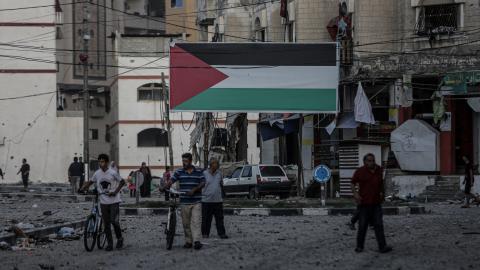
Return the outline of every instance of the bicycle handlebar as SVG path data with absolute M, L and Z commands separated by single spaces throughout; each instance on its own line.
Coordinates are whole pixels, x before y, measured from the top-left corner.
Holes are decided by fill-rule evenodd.
M 172 194 L 181 195 L 183 195 L 187 193 L 185 192 L 178 191 L 175 189 L 170 188 L 171 189 L 167 189 L 168 192 Z

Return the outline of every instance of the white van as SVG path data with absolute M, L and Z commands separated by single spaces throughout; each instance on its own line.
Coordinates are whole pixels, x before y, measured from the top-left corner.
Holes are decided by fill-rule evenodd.
M 224 190 L 227 196 L 238 195 L 247 195 L 251 199 L 258 198 L 263 195 L 278 195 L 282 198 L 288 197 L 290 193 L 292 184 L 282 167 L 278 165 L 262 164 L 257 165 L 244 165 L 235 169 L 231 175 L 223 179 Z

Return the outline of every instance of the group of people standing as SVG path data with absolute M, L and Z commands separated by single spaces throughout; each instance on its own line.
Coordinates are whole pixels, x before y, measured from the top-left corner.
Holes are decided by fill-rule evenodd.
M 180 198 L 181 214 L 185 237 L 185 243 L 184 248 L 193 248 L 198 250 L 202 248 L 201 238 L 209 238 L 211 225 L 213 218 L 215 218 L 218 235 L 221 239 L 227 239 L 223 218 L 223 197 L 222 176 L 219 170 L 219 162 L 215 159 L 210 160 L 209 168 L 205 170 L 199 169 L 192 165 L 192 154 L 186 152 L 182 157 L 183 168 L 177 170 L 166 183 L 165 189 L 169 189 L 173 184 L 178 183 L 179 189 L 182 194 Z M 119 217 L 120 191 L 126 183 L 120 176 L 117 170 L 108 166 L 109 158 L 107 154 L 101 154 L 98 158 L 100 167 L 88 181 L 82 185 L 81 190 L 85 190 L 94 184 L 99 193 L 100 203 L 107 241 L 107 246 L 106 251 L 113 251 L 113 238 L 111 228 L 113 226 L 117 240 L 116 248 L 119 249 L 123 247 L 124 240 L 123 240 Z M 144 172 L 146 172 L 146 166 L 142 166 Z
M 141 167 L 136 171 L 131 171 L 127 179 L 128 184 L 128 188 L 130 192 L 130 197 L 136 197 L 137 187 L 137 182 L 138 180 L 140 194 L 138 194 L 142 197 L 151 197 L 152 175 L 150 169 L 145 162 L 142 162 Z
M 183 168 L 177 170 L 166 184 L 165 188 L 169 189 L 173 184 L 178 183 L 179 190 L 181 193 L 180 198 L 181 214 L 185 237 L 185 243 L 184 248 L 193 248 L 198 250 L 202 248 L 201 238 L 209 238 L 210 234 L 212 220 L 215 218 L 217 233 L 221 239 L 228 239 L 224 225 L 223 202 L 223 194 L 222 175 L 219 169 L 219 162 L 216 158 L 210 160 L 208 169 L 203 170 L 192 165 L 192 153 L 184 153 L 182 157 Z

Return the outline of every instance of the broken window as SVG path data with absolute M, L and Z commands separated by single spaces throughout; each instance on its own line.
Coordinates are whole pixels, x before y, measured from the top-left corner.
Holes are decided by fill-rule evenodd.
M 419 8 L 418 19 L 417 17 L 416 33 L 419 35 L 444 34 L 449 34 L 457 31 L 460 24 L 460 5 L 456 4 L 450 4 L 446 5 L 441 5 L 423 6 Z
M 163 100 L 162 89 L 162 88 L 161 84 L 155 83 L 151 83 L 149 84 L 145 84 L 138 88 L 138 101 L 153 101 L 151 100 L 159 101 Z
M 163 129 L 154 128 L 150 128 L 142 131 L 138 133 L 137 138 L 137 143 L 138 147 L 167 147 L 168 145 L 168 133 Z
M 227 133 L 227 129 L 223 128 L 215 128 L 214 133 L 212 140 L 212 145 L 210 146 L 221 146 L 226 147 L 227 145 L 227 137 L 228 137 Z

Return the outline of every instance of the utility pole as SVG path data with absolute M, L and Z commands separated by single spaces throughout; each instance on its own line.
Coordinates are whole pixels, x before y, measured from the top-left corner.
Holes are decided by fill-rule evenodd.
M 168 137 L 169 156 L 170 164 L 171 169 L 173 169 L 174 164 L 173 151 L 172 141 L 171 124 L 170 117 L 169 112 L 170 114 L 169 101 L 169 96 L 167 88 L 166 89 L 165 76 L 163 72 L 161 74 L 162 86 L 164 102 L 165 106 L 167 127 Z
M 90 160 L 89 153 L 89 110 L 90 96 L 88 88 L 88 50 L 89 52 L 88 44 L 90 37 L 88 26 L 89 13 L 88 8 L 88 3 L 84 3 L 83 20 L 83 54 L 80 55 L 80 59 L 83 64 L 83 92 L 84 110 L 83 114 L 84 122 L 84 138 L 83 142 L 84 146 L 83 152 L 85 168 L 85 181 L 89 181 L 89 164 Z
M 209 143 L 210 125 L 210 120 L 212 116 L 210 112 L 207 112 L 205 116 L 205 121 L 204 140 L 203 150 L 204 152 L 204 168 L 207 168 L 208 166 L 209 148 L 210 144 Z

